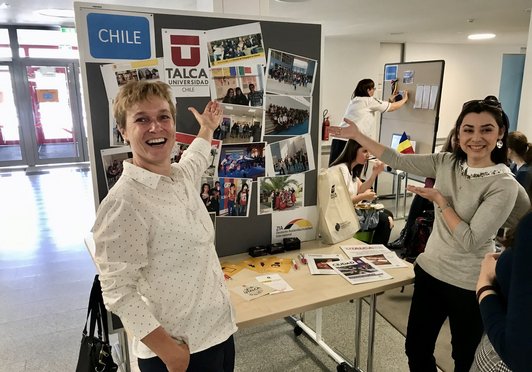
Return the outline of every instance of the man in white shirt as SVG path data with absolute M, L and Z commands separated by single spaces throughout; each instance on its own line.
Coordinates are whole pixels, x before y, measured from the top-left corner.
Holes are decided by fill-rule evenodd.
M 175 142 L 175 125 L 176 111 L 170 87 L 166 83 L 142 81 L 129 83 L 122 88 L 116 97 L 113 109 L 117 125 L 124 138 L 131 146 L 133 157 L 124 163 L 124 171 L 98 209 L 93 231 L 96 248 L 95 258 L 99 268 L 104 300 L 107 307 L 120 317 L 128 333 L 133 336 L 133 350 L 142 372 L 175 372 L 232 371 L 234 367 L 234 343 L 232 335 L 237 330 L 228 292 L 214 246 L 214 228 L 207 211 L 203 205 L 197 187 L 204 170 L 208 167 L 212 136 L 222 119 L 223 110 L 217 102 L 209 102 L 201 114 L 193 108 L 189 108 L 200 125 L 199 133 L 178 163 L 170 164 L 171 152 Z

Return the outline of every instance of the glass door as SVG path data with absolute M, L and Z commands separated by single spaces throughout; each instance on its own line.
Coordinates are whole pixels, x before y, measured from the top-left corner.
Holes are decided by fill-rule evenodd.
M 29 124 L 31 135 L 31 145 L 28 150 L 35 164 L 43 164 L 86 161 L 86 135 L 82 123 L 80 89 L 77 66 L 72 62 L 67 62 L 59 65 L 56 60 L 53 64 L 38 64 L 34 63 L 25 66 L 30 107 Z
M 0 65 L 0 154 L 0 165 L 7 165 L 5 166 L 24 164 L 24 153 L 21 146 L 19 118 L 18 119 L 15 95 L 13 90 L 12 77 L 12 69 L 10 65 Z

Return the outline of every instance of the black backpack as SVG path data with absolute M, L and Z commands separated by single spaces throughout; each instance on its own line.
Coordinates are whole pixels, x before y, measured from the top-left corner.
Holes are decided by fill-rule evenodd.
M 410 262 L 414 262 L 417 257 L 420 253 L 424 252 L 427 241 L 432 231 L 434 220 L 434 210 L 424 210 L 421 216 L 417 217 L 414 224 L 413 224 L 409 233 L 409 239 L 405 240 L 404 250 L 401 257 Z

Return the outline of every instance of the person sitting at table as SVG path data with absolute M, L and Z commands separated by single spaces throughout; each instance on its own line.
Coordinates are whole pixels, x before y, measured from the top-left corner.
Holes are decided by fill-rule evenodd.
M 92 231 L 95 243 L 95 261 L 99 270 L 104 302 L 108 309 L 119 316 L 127 331 L 133 338 L 133 350 L 141 372 L 176 372 L 233 371 L 235 355 L 233 335 L 237 329 L 229 295 L 215 248 L 213 224 L 197 190 L 198 185 L 204 172 L 209 167 L 212 135 L 222 120 L 223 110 L 220 104 L 214 101 L 208 102 L 202 114 L 193 108 L 189 108 L 200 126 L 197 136 L 182 156 L 179 163 L 171 163 L 170 158 L 175 142 L 176 124 L 176 108 L 170 86 L 161 81 L 131 81 L 121 88 L 114 102 L 113 111 L 116 122 L 125 139 L 131 147 L 132 159 L 125 160 L 122 175 L 100 204 Z
M 515 179 L 507 166 L 507 152 L 506 141 L 509 126 L 499 102 L 488 100 L 472 100 L 464 104 L 455 124 L 455 135 L 459 144 L 452 153 L 418 154 L 401 154 L 373 140 L 362 133 L 354 122 L 347 119 L 348 127 L 330 127 L 330 135 L 355 140 L 377 157 L 392 167 L 417 175 L 436 179 L 433 189 L 408 185 L 407 189 L 430 200 L 438 207 L 433 228 L 426 245 L 425 251 L 417 257 L 415 267 L 415 286 L 409 315 L 405 347 L 411 372 L 433 372 L 437 370 L 434 355 L 435 343 L 444 321 L 449 318 L 452 340 L 452 354 L 455 364 L 454 372 L 468 372 L 473 362 L 475 351 L 483 332 L 483 327 L 475 290 L 481 262 L 485 254 L 495 250 L 494 237 L 501 226 L 514 227 L 519 219 L 528 211 L 530 203 L 527 193 Z
M 331 167 L 337 167 L 341 172 L 345 182 L 352 201 L 355 205 L 363 201 L 372 201 L 376 199 L 377 195 L 372 188 L 376 178 L 385 168 L 384 162 L 376 161 L 372 169 L 372 173 L 368 179 L 363 182 L 360 178 L 361 173 L 370 156 L 368 150 L 355 141 L 350 139 L 345 145 L 344 149 L 340 154 L 336 160 L 331 163 Z M 373 233 L 372 244 L 387 244 L 393 227 L 393 214 L 385 209 L 373 211 L 378 214 L 378 224 L 372 229 Z

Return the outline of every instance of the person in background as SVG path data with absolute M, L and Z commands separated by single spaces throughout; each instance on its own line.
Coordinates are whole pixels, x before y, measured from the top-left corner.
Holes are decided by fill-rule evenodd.
M 243 93 L 240 87 L 236 87 L 235 90 L 235 94 L 233 102 L 235 104 L 248 106 L 249 102 L 247 98 Z
M 531 172 L 532 168 L 531 166 L 532 160 L 532 144 L 528 142 L 526 135 L 517 131 L 509 133 L 508 140 L 508 157 L 512 162 L 510 168 L 516 177 L 517 181 L 527 190 L 532 182 Z
M 263 104 L 263 91 L 256 91 L 255 89 L 255 85 L 251 83 L 250 83 L 248 87 L 250 91 L 248 94 L 248 98 L 250 106 L 262 106 Z
M 475 362 L 470 372 L 487 372 L 500 371 L 527 372 L 531 370 L 532 364 L 532 298 L 532 280 L 530 274 L 530 262 L 532 262 L 532 250 L 529 245 L 532 238 L 532 212 L 529 212 L 519 224 L 515 232 L 511 231 L 505 243 L 507 247 L 502 254 L 494 253 L 488 253 L 483 260 L 476 287 L 480 310 L 482 316 L 485 332 L 475 354 Z M 532 196 L 532 185 L 528 184 L 528 197 Z
M 242 183 L 241 189 L 237 194 L 236 200 L 237 208 L 237 215 L 240 216 L 247 216 L 247 209 L 249 197 L 248 186 L 246 183 Z
M 170 86 L 162 82 L 139 81 L 126 84 L 118 93 L 113 106 L 114 117 L 124 138 L 130 144 L 133 157 L 125 161 L 122 176 L 100 204 L 92 231 L 96 247 L 95 260 L 99 270 L 104 301 L 108 309 L 119 316 L 128 334 L 132 336 L 133 350 L 141 372 L 174 372 L 233 371 L 235 354 L 233 334 L 237 329 L 229 295 L 214 245 L 214 227 L 197 190 L 202 175 L 209 165 L 212 135 L 222 119 L 223 111 L 218 102 L 210 101 L 201 114 L 195 108 L 189 108 L 200 126 L 198 134 L 178 163 L 170 164 L 170 157 L 175 141 L 176 110 Z
M 408 99 L 408 91 L 404 90 L 404 96 L 399 101 L 395 102 L 397 95 L 392 97 L 387 101 L 382 101 L 374 96 L 376 90 L 374 81 L 370 79 L 364 79 L 359 81 L 352 95 L 344 116 L 357 124 L 364 134 L 370 136 L 374 135 L 376 125 L 375 120 L 375 112 L 392 112 L 404 106 Z
M 419 195 L 414 195 L 409 211 L 406 223 L 399 236 L 396 240 L 388 244 L 388 248 L 396 250 L 404 248 L 406 243 L 410 242 L 412 238 L 412 229 L 418 216 L 422 216 L 424 211 L 433 211 L 434 207 L 433 203 Z M 443 152 L 452 152 L 456 142 L 454 136 L 454 127 L 449 133 L 440 151 Z M 433 187 L 435 180 L 431 178 L 426 178 L 425 183 L 425 187 Z
M 227 103 L 231 104 L 234 103 L 235 96 L 235 92 L 233 88 L 229 88 L 226 93 L 225 97 L 223 98 L 222 103 Z
M 474 100 L 464 103 L 455 125 L 455 135 L 458 145 L 452 153 L 420 154 L 400 154 L 364 135 L 352 121 L 346 118 L 347 127 L 330 127 L 331 135 L 355 140 L 377 157 L 394 168 L 436 180 L 433 188 L 408 186 L 408 190 L 432 201 L 437 209 L 433 228 L 424 252 L 417 257 L 414 268 L 415 282 L 408 322 L 405 347 L 410 370 L 414 372 L 433 372 L 437 370 L 434 355 L 435 343 L 444 321 L 449 318 L 452 340 L 452 355 L 455 365 L 455 372 L 468 372 L 474 359 L 475 351 L 484 330 L 475 292 L 481 262 L 485 254 L 495 250 L 494 236 L 501 226 L 514 227 L 519 219 L 528 211 L 530 203 L 526 192 L 515 179 L 506 165 L 507 159 L 506 139 L 508 132 L 508 125 L 499 103 L 489 100 Z
M 343 177 L 352 201 L 355 205 L 360 202 L 365 201 L 371 201 L 375 200 L 377 196 L 372 187 L 376 178 L 384 169 L 385 165 L 381 161 L 376 161 L 373 167 L 371 175 L 364 183 L 360 178 L 361 173 L 368 160 L 370 155 L 368 151 L 357 142 L 351 139 L 345 145 L 344 149 L 337 159 L 332 162 L 331 167 L 337 167 L 341 172 Z M 393 214 L 389 211 L 384 209 L 378 211 L 378 223 L 374 230 L 372 241 L 373 244 L 387 244 L 390 236 L 393 225 Z

